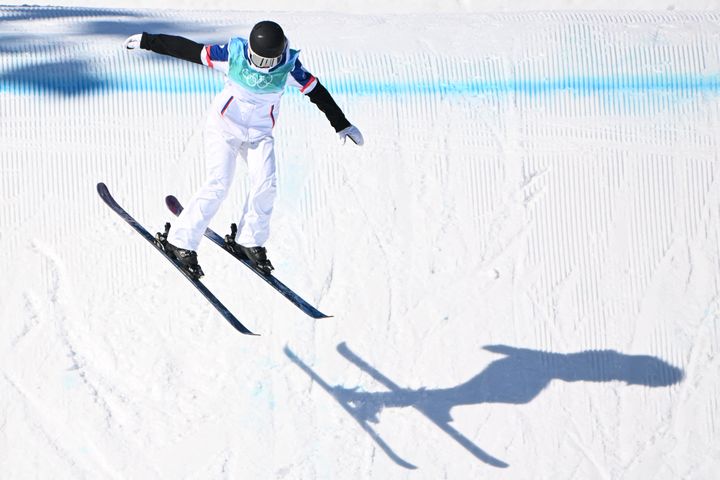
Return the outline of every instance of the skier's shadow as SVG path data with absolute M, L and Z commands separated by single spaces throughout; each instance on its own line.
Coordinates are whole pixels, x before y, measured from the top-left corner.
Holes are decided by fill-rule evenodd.
M 485 452 L 452 426 L 451 409 L 456 406 L 489 403 L 524 404 L 533 400 L 553 380 L 572 382 L 623 382 L 627 385 L 640 385 L 650 387 L 666 387 L 680 382 L 685 377 L 682 370 L 658 358 L 644 355 L 628 355 L 609 350 L 585 351 L 577 353 L 561 354 L 500 345 L 485 346 L 486 350 L 504 356 L 488 364 L 481 372 L 466 382 L 451 388 L 425 389 L 408 389 L 400 387 L 349 349 L 344 342 L 337 347 L 339 353 L 389 390 L 381 392 L 367 392 L 330 385 L 286 347 L 285 352 L 288 357 L 339 402 L 342 407 L 356 419 L 393 461 L 406 468 L 416 467 L 398 456 L 367 423 L 378 423 L 380 411 L 384 408 L 414 407 L 481 461 L 496 467 L 508 467 L 506 463 Z

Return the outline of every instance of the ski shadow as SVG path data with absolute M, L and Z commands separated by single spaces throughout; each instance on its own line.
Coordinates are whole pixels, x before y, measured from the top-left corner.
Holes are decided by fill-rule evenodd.
M 508 464 L 484 451 L 452 426 L 451 409 L 456 406 L 489 403 L 524 404 L 531 402 L 554 380 L 569 382 L 622 382 L 629 386 L 666 387 L 680 382 L 684 377 L 684 371 L 656 357 L 644 355 L 627 355 L 611 350 L 597 350 L 566 354 L 553 353 L 504 345 L 491 345 L 483 347 L 488 351 L 502 355 L 469 380 L 455 387 L 430 389 L 426 388 L 412 389 L 402 388 L 341 343 L 336 348 L 342 356 L 388 389 L 382 392 L 366 392 L 341 386 L 331 386 L 286 347 L 285 352 L 288 357 L 326 390 L 371 436 L 394 462 L 406 468 L 416 467 L 404 460 L 370 427 L 369 423 L 379 423 L 379 414 L 385 408 L 415 408 L 479 460 L 491 466 L 506 468 Z

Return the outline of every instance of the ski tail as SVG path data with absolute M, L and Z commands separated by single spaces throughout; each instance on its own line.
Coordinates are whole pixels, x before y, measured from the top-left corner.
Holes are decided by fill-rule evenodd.
M 243 334 L 256 336 L 258 334 L 253 333 L 238 320 L 215 296 L 202 282 L 187 272 L 177 260 L 167 254 L 161 246 L 155 237 L 151 234 L 126 211 L 122 208 L 112 196 L 104 183 L 101 182 L 97 184 L 97 191 L 102 200 L 117 214 L 179 270 L 226 320 L 237 330 Z

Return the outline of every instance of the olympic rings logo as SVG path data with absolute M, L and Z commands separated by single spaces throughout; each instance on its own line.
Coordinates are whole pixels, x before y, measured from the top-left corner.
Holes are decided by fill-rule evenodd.
M 272 75 L 266 75 L 253 71 L 248 68 L 243 68 L 241 74 L 246 84 L 251 88 L 264 89 L 273 88 Z

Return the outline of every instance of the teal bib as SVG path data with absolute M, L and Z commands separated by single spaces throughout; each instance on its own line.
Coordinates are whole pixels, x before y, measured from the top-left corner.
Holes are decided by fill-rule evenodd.
M 293 50 L 289 50 L 289 57 L 285 63 L 272 69 L 267 73 L 262 73 L 252 68 L 244 53 L 247 41 L 241 38 L 232 38 L 228 47 L 229 54 L 229 66 L 228 77 L 234 82 L 240 85 L 249 91 L 257 94 L 276 93 L 281 93 L 285 88 L 287 77 L 294 67 L 299 51 Z

